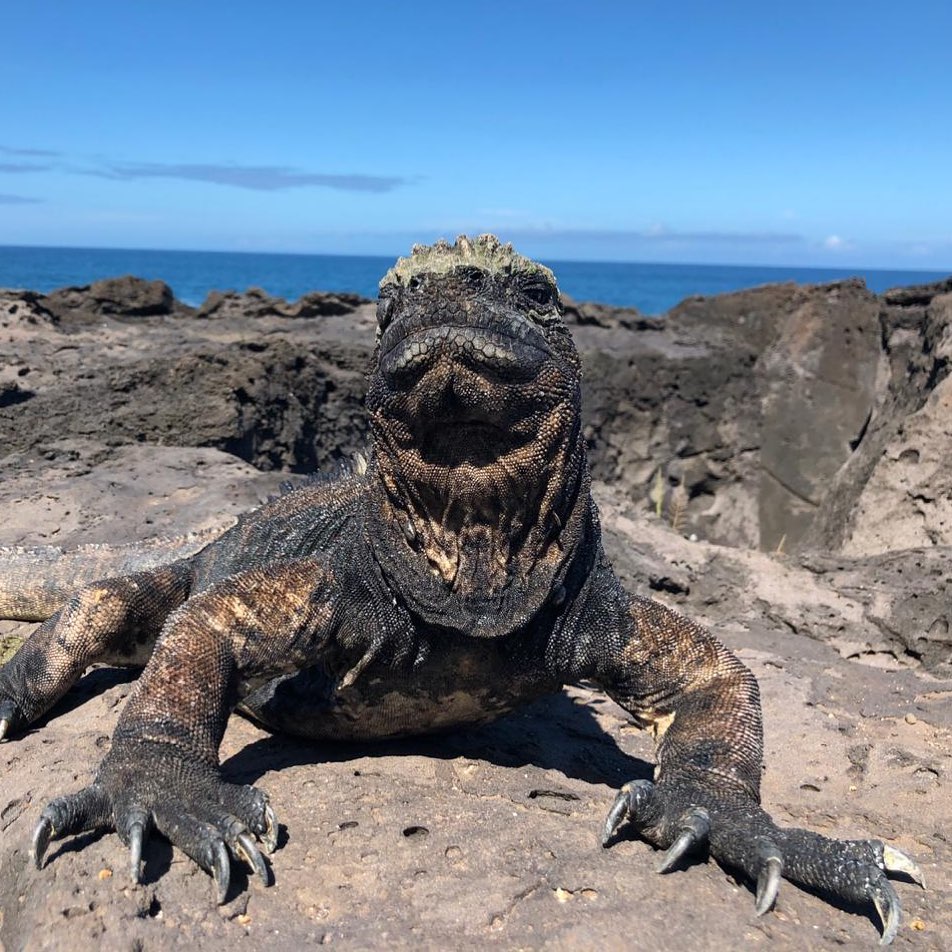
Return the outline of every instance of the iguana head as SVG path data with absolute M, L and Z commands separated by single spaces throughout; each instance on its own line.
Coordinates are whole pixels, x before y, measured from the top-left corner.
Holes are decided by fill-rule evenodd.
M 379 558 L 428 578 L 425 586 L 442 608 L 468 606 L 464 614 L 501 610 L 499 601 L 539 585 L 565 561 L 566 533 L 587 475 L 580 431 L 580 368 L 578 355 L 562 316 L 558 289 L 552 272 L 489 235 L 415 247 L 409 257 L 401 258 L 381 281 L 378 309 L 378 345 L 366 400 L 374 436 L 373 478 L 379 480 L 384 519 L 400 530 L 398 539 L 389 537 Z

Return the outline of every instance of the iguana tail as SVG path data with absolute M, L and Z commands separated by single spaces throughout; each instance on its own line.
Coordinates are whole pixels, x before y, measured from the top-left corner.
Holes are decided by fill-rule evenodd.
M 70 595 L 82 587 L 99 579 L 124 575 L 157 567 L 194 555 L 221 534 L 221 528 L 125 545 L 94 544 L 65 549 L 55 546 L 29 547 L 0 547 L 0 618 L 27 621 L 42 621 L 56 613 Z

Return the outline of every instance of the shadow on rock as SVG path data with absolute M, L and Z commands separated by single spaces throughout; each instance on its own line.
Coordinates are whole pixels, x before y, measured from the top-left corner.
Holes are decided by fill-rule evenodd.
M 592 784 L 602 784 L 614 787 L 633 779 L 651 779 L 653 766 L 623 752 L 598 723 L 592 710 L 576 702 L 567 694 L 561 693 L 540 700 L 489 725 L 429 737 L 360 742 L 313 742 L 281 735 L 271 735 L 250 744 L 223 763 L 223 771 L 229 781 L 253 784 L 266 772 L 308 764 L 341 763 L 362 758 L 407 755 L 415 755 L 444 760 L 465 757 L 484 760 L 496 765 L 509 768 L 530 765 L 563 773 L 566 777 Z

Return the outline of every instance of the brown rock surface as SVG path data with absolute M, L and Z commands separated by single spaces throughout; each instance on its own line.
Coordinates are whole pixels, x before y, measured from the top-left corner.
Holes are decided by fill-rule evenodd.
M 762 683 L 767 737 L 764 800 L 778 819 L 842 836 L 882 836 L 920 860 L 930 889 L 897 884 L 906 910 L 897 948 L 949 949 L 952 934 L 950 576 L 943 455 L 952 452 L 944 422 L 947 303 L 935 289 L 878 299 L 852 283 L 817 289 L 782 286 L 686 303 L 662 320 L 597 312 L 574 323 L 587 368 L 590 436 L 608 549 L 627 581 L 708 623 L 753 669 Z M 332 747 L 273 737 L 234 717 L 222 749 L 228 777 L 267 788 L 286 829 L 273 859 L 274 886 L 238 881 L 226 906 L 214 907 L 208 878 L 161 840 L 148 846 L 145 885 L 130 887 L 123 848 L 111 834 L 55 845 L 42 872 L 28 863 L 29 833 L 45 800 L 86 783 L 105 749 L 130 682 L 126 674 L 94 670 L 43 724 L 0 749 L 0 945 L 6 949 L 252 948 L 327 943 L 348 949 L 425 947 L 731 949 L 768 939 L 783 949 L 870 948 L 877 932 L 871 919 L 784 884 L 775 913 L 755 919 L 751 892 L 712 864 L 658 877 L 652 849 L 633 839 L 602 851 L 595 836 L 615 786 L 651 772 L 652 744 L 613 703 L 577 687 L 486 728 L 417 743 Z M 274 490 L 284 470 L 327 466 L 361 446 L 363 369 L 373 338 L 373 308 L 290 314 L 295 305 L 245 305 L 234 295 L 205 321 L 180 308 L 128 321 L 74 295 L 72 312 L 96 317 L 69 322 L 41 295 L 0 291 L 0 544 L 124 542 L 223 524 Z M 826 476 L 813 482 L 817 505 L 805 533 L 839 538 L 834 547 L 779 557 L 762 552 L 762 451 L 784 426 L 794 450 L 810 433 L 772 400 L 831 430 Z M 842 419 L 827 420 L 831 352 L 849 365 L 851 401 Z M 897 477 L 903 451 L 920 451 L 921 475 Z M 32 626 L 0 621 L 0 640 L 22 637 Z M 888 504 L 898 525 L 934 527 L 891 537 Z M 691 533 L 747 545 L 732 547 L 686 538 Z M 663 494 L 649 500 L 660 467 Z M 790 382 L 809 380 L 812 400 Z M 871 390 L 864 369 L 879 368 Z
M 678 528 L 718 542 L 790 552 L 805 547 L 875 553 L 883 549 L 856 520 L 865 512 L 883 513 L 875 486 L 904 478 L 876 468 L 891 455 L 905 468 L 915 449 L 923 460 L 921 482 L 946 468 L 941 432 L 930 440 L 928 428 L 942 424 L 942 394 L 927 402 L 948 374 L 952 311 L 945 283 L 873 297 L 858 280 L 823 286 L 774 285 L 712 298 L 689 298 L 663 318 L 646 318 L 631 310 L 571 302 L 568 313 L 586 368 L 585 422 L 593 474 L 645 505 L 673 514 Z M 360 448 L 365 432 L 362 405 L 364 372 L 373 344 L 373 305 L 354 295 L 313 293 L 290 303 L 260 292 L 212 294 L 197 313 L 173 301 L 169 311 L 142 317 L 142 300 L 153 283 L 121 279 L 47 294 L 0 291 L 0 447 L 23 451 L 68 433 L 113 444 L 136 441 L 223 449 L 259 467 L 312 471 Z M 918 498 L 912 481 L 898 540 L 944 537 L 948 489 L 941 483 L 935 498 Z M 922 430 L 920 447 L 901 446 L 906 425 Z M 121 287 L 129 287 L 129 308 L 115 299 Z M 99 285 L 113 288 L 107 313 Z
M 878 553 L 915 546 L 952 544 L 952 378 L 946 376 L 934 385 L 922 406 L 903 419 L 888 443 L 856 500 L 851 529 L 843 547 L 844 552 L 852 554 Z M 935 297 L 929 304 L 929 317 L 937 328 L 931 351 L 934 361 L 947 365 L 952 359 L 952 293 Z
M 904 489 L 894 493 L 888 484 L 903 476 L 891 472 L 893 459 L 902 466 L 912 461 L 909 453 L 904 460 L 899 445 L 907 428 L 918 429 L 928 442 L 926 453 L 949 454 L 949 443 L 943 440 L 942 421 L 927 409 L 917 421 L 917 413 L 935 398 L 949 374 L 952 351 L 952 278 L 943 282 L 917 288 L 898 289 L 882 295 L 880 314 L 883 371 L 868 424 L 856 448 L 830 483 L 805 541 L 807 547 L 838 550 L 846 544 L 855 552 L 884 550 L 884 537 L 866 521 L 884 506 L 892 511 L 896 523 L 888 533 L 892 540 L 885 548 L 900 548 L 907 543 L 912 526 L 929 521 L 937 499 L 911 499 Z M 884 491 L 876 491 L 876 484 L 881 484 Z

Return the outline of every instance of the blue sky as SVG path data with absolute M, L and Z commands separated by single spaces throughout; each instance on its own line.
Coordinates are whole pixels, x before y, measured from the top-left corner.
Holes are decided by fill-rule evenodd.
M 0 244 L 395 254 L 416 242 L 464 231 L 496 231 L 528 254 L 550 258 L 952 269 L 952 3 L 946 2 L 604 2 L 312 2 L 33 0 L 5 5 L 0 73 Z

